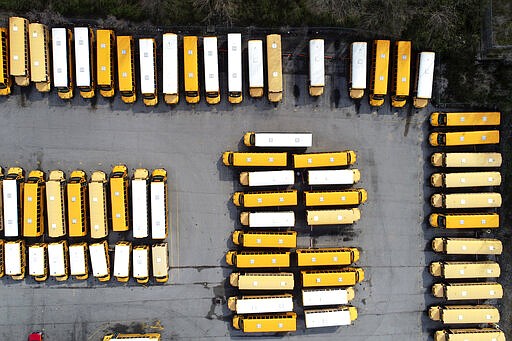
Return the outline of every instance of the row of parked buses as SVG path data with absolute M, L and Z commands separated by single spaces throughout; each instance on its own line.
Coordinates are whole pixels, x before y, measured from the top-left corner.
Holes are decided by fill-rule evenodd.
M 498 309 L 491 305 L 485 304 L 485 300 L 494 300 L 503 298 L 503 287 L 496 281 L 501 273 L 500 264 L 493 260 L 485 260 L 487 256 L 492 259 L 502 254 L 503 246 L 501 240 L 490 238 L 463 238 L 459 237 L 435 237 L 432 242 L 432 248 L 435 252 L 443 254 L 446 259 L 432 262 L 429 270 L 432 275 L 443 280 L 432 286 L 432 295 L 449 303 L 445 305 L 436 305 L 429 308 L 429 317 L 446 325 L 492 324 L 501 321 Z M 501 207 L 502 199 L 499 192 L 483 192 L 477 188 L 495 188 L 501 186 L 501 173 L 495 169 L 501 166 L 501 154 L 493 152 L 483 153 L 474 152 L 474 146 L 471 152 L 437 152 L 432 155 L 431 162 L 433 166 L 442 167 L 444 171 L 432 173 L 430 181 L 433 188 L 441 188 L 443 192 L 432 195 L 431 202 L 433 208 L 444 211 L 432 213 L 429 218 L 431 226 L 449 229 L 485 229 L 499 228 L 499 216 L 496 212 L 487 210 Z M 500 123 L 500 112 L 433 112 L 430 117 L 431 126 L 446 130 L 431 133 L 429 140 L 432 146 L 455 146 L 459 148 L 481 144 L 499 144 L 499 130 L 469 130 L 462 132 L 443 127 L 462 127 L 473 129 L 489 126 L 498 127 Z M 437 331 L 434 340 L 450 340 L 454 339 L 481 340 L 485 339 L 504 340 L 503 332 L 493 328 L 482 329 L 452 329 Z M 479 303 L 476 305 L 449 304 L 454 301 L 460 302 Z M 460 260 L 471 255 L 477 260 Z M 450 257 L 456 257 L 457 261 L 452 261 Z
M 289 229 L 295 227 L 295 211 L 278 211 L 282 207 L 294 207 L 298 205 L 298 191 L 294 189 L 282 190 L 247 192 L 240 191 L 233 194 L 233 202 L 236 206 L 248 209 L 275 208 L 276 212 L 260 211 L 241 213 L 241 224 L 249 229 L 237 229 L 232 234 L 232 243 L 240 249 L 226 252 L 226 263 L 246 272 L 232 272 L 229 282 L 240 291 L 240 296 L 232 296 L 227 300 L 228 308 L 235 313 L 232 320 L 233 327 L 247 333 L 270 332 L 288 332 L 297 330 L 297 315 L 294 311 L 294 297 L 291 293 L 295 287 L 294 272 L 274 272 L 285 268 L 298 269 L 297 283 L 302 287 L 302 303 L 306 328 L 350 325 L 357 317 L 357 308 L 349 305 L 355 294 L 353 286 L 364 279 L 364 269 L 349 266 L 359 260 L 359 249 L 351 247 L 297 248 L 297 232 Z M 251 152 L 247 153 L 227 152 L 223 155 L 224 164 L 243 168 L 239 175 L 240 185 L 252 188 L 291 188 L 299 182 L 311 187 L 328 186 L 330 191 L 304 191 L 305 206 L 328 206 L 330 210 L 307 210 L 309 225 L 348 224 L 360 218 L 359 208 L 339 209 L 335 206 L 356 206 L 366 201 L 367 192 L 362 189 L 353 190 L 331 190 L 341 186 L 349 187 L 360 180 L 360 172 L 356 169 L 332 169 L 332 167 L 343 167 L 354 163 L 357 155 L 351 151 L 343 152 L 307 154 L 293 154 L 295 168 L 305 169 L 307 180 L 296 179 L 295 170 L 283 170 L 287 165 L 289 155 L 285 152 L 271 153 Z M 247 132 L 243 139 L 245 146 L 252 148 L 267 148 L 305 149 L 312 146 L 312 133 L 265 133 Z M 279 170 L 254 170 L 266 166 L 275 167 Z M 278 164 L 273 163 L 279 158 Z
M 22 280 L 28 275 L 38 282 L 46 281 L 50 276 L 57 281 L 66 281 L 71 276 L 77 280 L 87 280 L 91 274 L 101 282 L 109 281 L 111 277 L 111 270 L 108 244 L 106 240 L 100 242 L 88 244 L 84 242 L 68 244 L 64 239 L 58 242 L 26 244 L 24 240 L 5 241 L 0 239 L 0 277 L 9 276 L 15 280 Z M 131 273 L 136 282 L 143 284 L 149 281 L 151 275 L 157 283 L 167 283 L 169 266 L 168 257 L 168 245 L 164 242 L 151 245 L 133 245 L 129 242 L 122 241 L 115 244 L 114 265 L 113 274 L 119 282 L 128 282 Z
M 61 99 L 72 99 L 76 87 L 83 98 L 94 98 L 97 88 L 103 97 L 113 97 L 117 88 L 123 101 L 130 104 L 136 101 L 135 49 L 133 36 L 116 36 L 113 30 L 105 29 L 93 30 L 89 27 L 74 27 L 73 30 L 63 27 L 49 28 L 41 23 L 30 23 L 27 19 L 19 17 L 9 17 L 9 29 L 1 28 L 0 95 L 8 95 L 11 91 L 12 76 L 18 86 L 28 86 L 32 80 L 38 91 L 49 92 L 52 84 Z M 374 40 L 371 60 L 369 96 L 371 106 L 381 106 L 388 91 L 389 63 L 392 59 L 391 94 L 391 104 L 396 107 L 404 107 L 410 94 L 411 55 L 411 41 L 397 41 L 390 53 L 390 40 Z M 265 84 L 264 70 L 267 70 L 267 88 L 269 102 L 282 101 L 283 92 L 281 36 L 277 34 L 266 35 L 266 53 L 264 57 L 263 40 L 251 39 L 247 43 L 249 96 L 263 97 Z M 157 105 L 159 96 L 157 62 L 157 46 L 155 38 L 139 38 L 138 42 L 140 75 L 140 93 L 145 105 L 152 106 Z M 162 37 L 162 90 L 164 101 L 169 104 L 177 104 L 179 100 L 179 43 L 177 34 L 165 33 Z M 198 103 L 200 99 L 198 49 L 198 36 L 183 36 L 183 85 L 186 103 Z M 227 35 L 228 77 L 228 99 L 231 104 L 240 103 L 243 98 L 242 38 L 240 33 L 231 33 Z M 217 36 L 203 37 L 204 93 L 208 104 L 220 103 L 220 93 Z M 422 51 L 418 56 L 413 103 L 416 108 L 425 107 L 431 97 L 432 91 L 435 53 Z M 367 82 L 367 42 L 356 42 L 351 45 L 351 61 L 349 87 L 350 97 L 356 99 L 363 97 Z M 312 39 L 309 43 L 309 92 L 311 96 L 323 95 L 325 84 L 325 56 L 324 39 Z
M 6 238 L 17 237 L 40 237 L 46 233 L 50 238 L 71 237 L 86 237 L 90 233 L 90 237 L 94 239 L 107 237 L 110 228 L 117 232 L 127 231 L 132 228 L 134 238 L 147 238 L 150 234 L 153 239 L 167 239 L 168 231 L 167 175 L 166 169 L 156 169 L 150 174 L 147 169 L 135 169 L 130 182 L 127 166 L 117 165 L 113 167 L 109 180 L 103 171 L 94 171 L 88 182 L 86 173 L 82 170 L 72 171 L 68 180 L 62 170 L 52 170 L 46 179 L 45 172 L 38 170 L 31 171 L 25 180 L 25 171 L 20 167 L 10 167 L 5 175 L 0 167 L 0 226 Z

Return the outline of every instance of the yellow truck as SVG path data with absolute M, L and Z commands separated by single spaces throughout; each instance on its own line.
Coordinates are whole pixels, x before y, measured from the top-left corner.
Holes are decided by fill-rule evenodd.
M 456 213 L 450 214 L 432 213 L 429 218 L 430 226 L 438 228 L 446 228 L 450 229 L 457 228 L 499 228 L 499 215 L 496 213 Z

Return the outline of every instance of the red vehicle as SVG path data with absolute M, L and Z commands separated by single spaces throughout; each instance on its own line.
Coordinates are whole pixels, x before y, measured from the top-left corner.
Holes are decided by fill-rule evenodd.
M 43 341 L 43 333 L 41 332 L 34 332 L 30 334 L 28 338 L 28 341 Z

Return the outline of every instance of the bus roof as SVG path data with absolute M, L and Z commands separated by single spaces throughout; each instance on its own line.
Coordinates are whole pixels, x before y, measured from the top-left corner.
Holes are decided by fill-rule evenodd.
M 356 169 L 344 169 L 340 170 L 308 170 L 308 185 L 351 185 L 355 183 L 359 180 L 358 177 L 359 171 Z
M 31 245 L 28 250 L 29 266 L 29 274 L 33 276 L 40 276 L 45 274 L 45 248 L 40 245 Z
M 197 36 L 183 36 L 184 61 L 184 65 L 185 91 L 197 91 L 198 73 L 198 67 L 197 44 L 198 39 Z
M 307 210 L 306 212 L 308 225 L 326 225 L 347 224 L 351 224 L 360 219 L 361 214 L 359 208 L 354 208 L 350 209 L 346 209 L 324 210 Z
M 96 31 L 97 53 L 97 57 L 96 61 L 97 65 L 97 76 L 99 85 L 110 85 L 112 80 L 113 66 L 114 61 L 112 58 L 113 55 L 112 50 L 114 48 L 113 43 L 110 38 L 113 37 L 113 30 L 100 29 L 96 30 Z
M 133 61 L 132 59 L 134 51 L 133 50 L 133 36 L 117 36 L 117 64 L 119 79 L 119 91 L 131 91 L 135 89 L 133 89 L 134 79 Z
M 20 17 L 9 17 L 9 45 L 10 67 L 10 74 L 16 76 L 29 76 L 27 67 L 28 67 L 27 59 L 28 61 L 28 32 L 26 31 L 29 23 L 27 19 Z
M 281 43 L 281 36 L 278 34 L 271 34 L 267 36 L 267 53 L 268 85 L 268 92 L 280 92 L 283 90 L 282 73 L 282 66 Z
M 163 84 L 162 88 L 164 94 L 178 94 L 178 38 L 176 34 L 172 33 L 165 33 L 162 37 L 162 50 L 163 72 L 162 71 Z
M 69 245 L 69 255 L 70 269 L 71 275 L 75 276 L 78 275 L 82 275 L 86 273 L 86 254 L 85 256 L 86 250 L 86 244 L 80 244 L 75 244 Z
M 325 85 L 325 73 L 324 50 L 324 39 L 312 39 L 309 43 L 309 68 L 310 86 L 318 86 L 320 87 Z
M 88 185 L 89 203 L 89 212 L 91 235 L 92 238 L 99 238 L 104 237 L 108 230 L 106 219 L 106 205 L 105 201 L 106 195 L 106 186 L 104 182 L 100 181 L 94 181 L 94 174 L 96 173 L 95 171 L 91 177 L 91 181 Z
M 105 240 L 104 242 L 92 244 L 89 245 L 89 250 L 92 268 L 94 276 L 98 277 L 102 277 L 108 274 L 107 262 L 107 258 L 108 254 L 106 254 L 105 244 Z
M 0 58 L 2 61 L 0 64 L 0 83 L 6 84 L 10 81 L 10 77 L 8 67 L 9 63 L 8 38 L 8 29 L 1 27 L 0 30 Z
M 229 33 L 228 36 L 228 92 L 242 92 L 242 48 L 241 33 Z
M 90 29 L 87 27 L 74 27 L 74 53 L 75 59 L 76 81 L 76 85 L 79 87 L 83 86 L 86 87 L 91 86 L 92 81 L 91 78 L 91 64 L 90 60 L 91 56 L 90 43 Z
M 334 326 L 349 325 L 352 323 L 351 314 L 347 307 L 345 307 L 338 309 L 312 310 L 304 310 L 306 327 L 307 328 L 325 327 Z
M 49 49 L 48 45 L 49 43 L 48 30 L 45 25 L 38 23 L 29 23 L 29 38 L 30 60 L 30 70 L 31 80 L 34 82 L 44 82 L 48 81 L 49 73 Z
M 55 276 L 63 276 L 66 274 L 65 257 L 65 253 L 66 251 L 64 243 L 57 242 L 53 243 L 49 243 L 48 247 L 49 269 L 50 275 Z
M 68 87 L 69 83 L 68 67 L 68 30 L 65 28 L 52 28 L 52 45 L 53 67 L 53 79 L 55 87 Z
M 165 184 L 162 182 L 151 182 L 150 186 L 151 196 L 151 233 L 153 239 L 164 239 L 166 236 L 166 205 Z
M 17 237 L 19 233 L 19 224 L 22 223 L 18 221 L 18 209 L 22 209 L 18 205 L 19 197 L 17 180 L 7 180 L 3 179 L 3 199 L 4 229 L 4 233 L 6 237 Z
M 247 132 L 246 136 L 248 134 L 254 135 L 254 146 L 259 147 L 301 147 L 311 147 L 313 142 L 313 133 L 259 133 L 257 132 L 252 134 Z M 245 135 L 244 139 L 245 142 Z
M 294 277 L 293 273 L 284 273 L 279 273 L 232 273 L 230 276 L 230 284 L 237 287 L 242 290 L 292 290 L 294 287 Z
M 302 298 L 303 306 L 318 306 L 333 305 L 348 304 L 349 301 L 353 299 L 354 295 L 354 291 L 352 287 L 348 288 L 343 288 L 321 289 L 302 289 Z
M 353 42 L 351 45 L 351 72 L 350 74 L 351 78 L 352 88 L 357 89 L 366 89 L 367 67 L 367 42 Z
M 119 243 L 115 245 L 114 264 L 114 268 L 113 272 L 114 276 L 121 277 L 128 277 L 129 275 L 130 254 L 131 246 L 130 244 L 119 244 Z
M 411 51 L 411 41 L 399 41 L 395 44 L 397 44 L 396 51 L 397 53 L 395 57 L 396 59 L 396 72 L 395 87 L 396 95 L 401 96 L 408 96 L 409 94 L 410 87 Z
M 133 275 L 135 278 L 146 277 L 149 275 L 148 261 L 149 253 L 147 248 L 133 248 L 132 252 L 133 258 Z
M 281 185 L 293 185 L 295 180 L 294 170 L 283 170 L 279 171 L 268 171 L 248 172 L 248 186 L 258 186 Z
M 421 98 L 430 99 L 432 96 L 433 78 L 435 62 L 435 52 L 421 52 L 419 55 L 418 78 L 417 81 L 417 92 L 416 97 Z
M 208 92 L 219 91 L 218 59 L 217 37 L 204 37 L 203 41 L 204 55 L 204 64 L 205 90 Z
M 21 255 L 22 241 L 15 241 L 13 242 L 5 242 L 4 246 L 5 250 L 5 274 L 10 275 L 17 275 L 22 272 Z
M 274 296 L 247 296 L 240 298 L 236 298 L 236 313 L 239 314 L 270 313 L 271 312 L 286 312 L 293 311 L 293 299 L 292 295 L 278 295 Z
M 262 40 L 249 40 L 248 43 L 249 81 L 249 86 L 255 88 L 264 87 L 264 77 L 263 54 L 263 44 Z
M 143 238 L 148 236 L 148 185 L 146 180 L 138 179 L 133 179 L 131 185 L 132 193 L 132 220 L 133 234 L 134 238 Z
M 140 69 L 141 83 L 141 94 L 153 94 L 156 90 L 155 85 L 156 81 L 155 76 L 155 67 L 156 69 L 155 60 L 155 40 L 151 38 L 140 38 L 139 41 Z
M 295 223 L 295 215 L 293 211 L 287 212 L 253 212 L 249 213 L 249 227 L 293 227 Z
M 168 243 L 161 243 L 159 244 L 153 244 L 151 249 L 152 259 L 152 268 L 153 276 L 158 277 L 168 276 L 168 266 L 169 268 L 168 259 Z
M 373 92 L 376 94 L 380 94 L 384 95 L 387 94 L 388 76 L 389 60 L 389 56 L 390 40 L 375 40 L 374 45 L 374 54 L 375 62 L 374 78 L 373 82 L 374 82 Z

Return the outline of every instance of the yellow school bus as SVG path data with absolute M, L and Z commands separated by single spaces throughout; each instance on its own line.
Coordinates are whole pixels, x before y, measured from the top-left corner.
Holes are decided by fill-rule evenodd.
M 357 207 L 352 209 L 347 209 L 325 210 L 306 210 L 307 224 L 311 226 L 322 225 L 351 224 L 360 219 L 361 215 L 360 211 Z
M 433 126 L 500 126 L 500 112 L 433 112 L 430 116 L 430 124 Z
M 490 130 L 488 131 L 477 131 L 455 132 L 434 132 L 429 135 L 429 141 L 432 146 L 453 146 L 470 145 L 493 144 L 499 144 L 500 137 L 499 130 Z
M 240 245 L 244 247 L 278 248 L 296 248 L 297 232 L 293 231 L 280 232 L 258 231 L 250 231 L 246 232 L 239 230 L 235 230 L 232 235 L 232 240 L 235 245 Z
M 28 86 L 30 83 L 29 43 L 28 39 L 29 23 L 27 19 L 19 17 L 9 17 L 9 39 L 10 73 L 14 78 L 17 85 L 22 86 Z
M 113 97 L 115 92 L 114 87 L 114 71 L 115 35 L 113 30 L 103 29 L 98 29 L 96 32 L 96 52 L 97 74 L 97 84 L 101 95 L 106 98 Z
M 129 228 L 128 189 L 128 173 L 126 165 L 117 165 L 113 167 L 110 179 L 110 192 L 112 220 L 112 227 L 114 232 L 127 231 Z
M 352 286 L 364 280 L 364 273 L 363 269 L 346 267 L 346 268 L 323 270 L 311 270 L 301 271 L 302 287 L 315 287 L 338 286 Z
M 313 248 L 309 249 L 296 249 L 298 266 L 326 266 L 345 265 L 349 265 L 359 260 L 359 250 L 356 248 Z
M 440 321 L 444 324 L 469 324 L 498 323 L 500 320 L 500 316 L 499 311 L 496 307 L 488 305 L 449 305 L 445 306 L 433 306 L 429 308 L 429 316 L 432 321 Z
M 53 80 L 54 86 L 57 91 L 59 98 L 64 99 L 72 99 L 74 92 L 74 71 L 72 53 L 72 42 L 73 36 L 70 29 L 53 27 L 52 30 L 52 44 Z
M 266 36 L 267 52 L 267 69 L 268 91 L 268 97 L 269 101 L 275 103 L 281 101 L 283 94 L 282 66 L 281 43 L 281 36 L 278 34 L 271 34 Z
M 247 207 L 261 207 L 284 206 L 297 206 L 297 190 L 289 190 L 287 191 L 265 192 L 255 192 L 251 193 L 235 192 L 233 195 L 233 202 L 236 206 Z
M 227 264 L 236 266 L 240 268 L 257 268 L 280 267 L 290 267 L 290 252 L 283 251 L 265 252 L 261 252 L 243 251 L 239 252 L 235 251 L 227 251 L 225 258 Z
M 375 40 L 373 43 L 373 49 L 371 65 L 370 88 L 369 99 L 370 105 L 375 107 L 382 106 L 384 102 L 384 99 L 387 94 L 388 74 L 389 60 L 390 40 Z
M 134 65 L 134 41 L 132 36 L 117 36 L 117 58 L 118 84 L 121 98 L 124 103 L 134 103 L 136 100 Z
M 198 103 L 200 99 L 199 91 L 198 70 L 198 65 L 197 46 L 198 38 L 195 36 L 185 36 L 183 39 L 184 63 L 184 82 L 185 90 L 186 102 L 191 104 Z
M 76 170 L 71 173 L 67 187 L 67 201 L 68 215 L 69 237 L 82 237 L 87 235 L 87 220 L 86 216 L 87 206 L 87 184 L 86 173 L 81 170 Z
M 503 298 L 503 289 L 501 284 L 494 282 L 472 282 L 470 283 L 437 283 L 432 286 L 432 292 L 433 296 L 446 299 L 447 300 L 468 300 L 499 299 Z
M 10 74 L 9 66 L 8 45 L 8 29 L 0 27 L 0 96 L 7 95 L 11 94 L 11 90 L 12 80 Z
M 48 244 L 44 243 L 37 243 L 29 246 L 28 249 L 28 259 L 29 275 L 33 276 L 35 281 L 40 282 L 45 281 L 48 277 Z
M 432 213 L 429 218 L 430 226 L 438 228 L 450 228 L 448 229 L 457 228 L 499 228 L 499 215 L 496 213 L 460 213 L 448 214 Z
M 321 206 L 344 205 L 358 205 L 366 202 L 367 198 L 367 193 L 365 189 L 360 188 L 358 189 L 352 189 L 341 191 L 304 191 L 305 201 L 305 206 Z
M 392 81 L 392 87 L 391 102 L 393 107 L 404 107 L 406 103 L 410 90 L 411 48 L 411 41 L 395 41 L 393 60 L 394 58 Z
M 495 328 L 465 328 L 463 329 L 451 329 L 439 330 L 435 332 L 434 337 L 434 341 L 505 341 L 506 339 L 504 332 L 499 329 Z
M 40 92 L 49 92 L 51 88 L 50 63 L 49 40 L 49 31 L 46 25 L 38 23 L 31 23 L 29 26 L 29 36 L 30 58 L 30 67 L 31 81 L 35 83 L 36 89 Z
M 279 153 L 262 153 L 240 152 L 236 152 L 228 151 L 224 152 L 222 158 L 224 165 L 228 166 L 243 167 L 287 167 L 287 152 Z
M 91 234 L 91 238 L 96 239 L 103 238 L 108 235 L 108 224 L 107 201 L 107 183 L 106 174 L 101 171 L 94 171 L 91 176 L 88 186 L 89 194 L 89 213 Z
M 59 240 L 61 241 L 50 243 L 48 245 L 49 268 L 50 276 L 54 277 L 58 281 L 66 281 L 69 276 L 69 258 L 68 245 L 66 240 Z
M 478 278 L 498 278 L 501 273 L 501 269 L 499 263 L 492 261 L 439 261 L 430 263 L 429 271 L 432 276 L 439 277 L 446 279 L 455 279 Z
M 294 286 L 294 277 L 293 273 L 286 273 L 282 272 L 274 273 L 241 273 L 235 272 L 230 274 L 229 281 L 232 286 L 240 289 L 241 290 L 293 290 Z
M 23 222 L 23 237 L 38 237 L 44 234 L 44 216 L 45 206 L 44 208 L 45 186 L 45 174 L 39 170 L 34 170 L 29 173 L 24 189 Z
M 293 154 L 294 168 L 304 168 L 327 167 L 331 167 L 353 165 L 356 161 L 357 157 L 355 152 L 350 150 L 346 150 L 348 151 L 332 152 L 317 153 L 299 154 Z
M 285 313 L 271 314 L 233 315 L 232 325 L 236 329 L 242 330 L 244 333 L 255 332 L 259 333 L 262 332 L 291 332 L 296 331 L 296 320 L 297 316 L 296 313 L 290 312 Z
M 49 174 L 48 180 L 46 184 L 46 203 L 47 207 L 48 233 L 49 237 L 56 238 L 64 236 L 67 234 L 67 229 L 65 205 L 65 194 L 66 180 L 64 172 L 60 170 L 52 170 Z
M 12 280 L 22 280 L 25 278 L 26 270 L 26 246 L 24 240 L 16 240 L 14 241 L 5 241 L 4 246 L 5 275 L 11 276 Z

